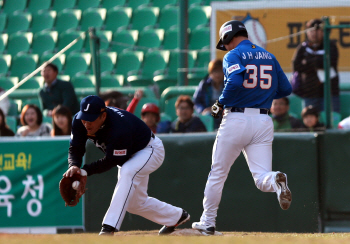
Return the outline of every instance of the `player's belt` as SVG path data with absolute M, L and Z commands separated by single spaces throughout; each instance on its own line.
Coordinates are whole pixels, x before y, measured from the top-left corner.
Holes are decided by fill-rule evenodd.
M 231 110 L 231 112 L 240 112 L 244 113 L 245 109 L 246 108 L 240 108 L 232 107 Z M 269 110 L 267 109 L 265 109 L 261 108 L 260 110 L 260 114 L 268 114 Z

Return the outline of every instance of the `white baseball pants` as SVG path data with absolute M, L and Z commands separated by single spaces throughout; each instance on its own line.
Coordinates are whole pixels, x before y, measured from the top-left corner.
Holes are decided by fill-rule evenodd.
M 155 139 L 151 138 L 150 142 L 144 149 L 137 152 L 121 167 L 119 167 L 118 182 L 114 191 L 110 205 L 110 206 L 103 220 L 103 223 L 114 227 L 119 231 L 126 212 L 139 215 L 161 225 L 172 226 L 176 224 L 182 215 L 182 209 L 171 205 L 148 196 L 147 191 L 148 188 L 149 174 L 158 169 L 163 163 L 165 153 L 162 141 L 157 136 Z
M 267 114 L 260 114 L 260 109 L 246 108 L 244 113 L 236 112 L 232 112 L 228 109 L 225 109 L 225 113 L 219 129 L 217 135 L 213 148 L 212 161 L 212 168 L 207 181 L 204 194 L 203 204 L 204 210 L 200 221 L 211 226 L 216 226 L 216 219 L 218 207 L 221 200 L 223 187 L 231 167 L 242 150 L 245 157 L 257 188 L 264 192 L 276 192 L 277 188 L 275 181 L 276 172 L 272 172 L 272 150 L 273 132 L 274 132 L 272 119 Z

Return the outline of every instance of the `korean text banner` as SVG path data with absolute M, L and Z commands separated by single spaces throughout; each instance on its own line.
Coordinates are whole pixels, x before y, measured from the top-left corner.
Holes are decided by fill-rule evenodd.
M 82 198 L 78 205 L 74 207 L 65 207 L 65 204 L 59 193 L 59 183 L 63 174 L 68 168 L 67 159 L 68 153 L 69 141 L 66 137 L 65 139 L 31 139 L 27 140 L 17 139 L 0 139 L 0 228 L 27 227 L 83 227 L 83 217 Z
M 211 33 L 211 58 L 216 57 L 222 59 L 226 52 L 218 50 L 215 47 L 219 37 L 219 32 L 221 25 L 230 20 L 238 20 L 243 22 L 247 28 L 249 39 L 255 44 L 260 46 L 275 55 L 281 66 L 285 72 L 292 72 L 292 58 L 297 46 L 306 40 L 306 34 L 302 32 L 306 29 L 305 24 L 312 19 L 320 19 L 324 16 L 329 16 L 331 25 L 350 24 L 350 20 L 349 16 L 350 10 L 350 1 L 326 1 L 322 0 L 314 1 L 277 1 L 271 0 L 269 1 L 216 2 L 212 2 Z M 339 51 L 339 57 L 338 70 L 346 72 L 350 71 L 350 28 L 332 29 L 330 39 L 335 40 Z

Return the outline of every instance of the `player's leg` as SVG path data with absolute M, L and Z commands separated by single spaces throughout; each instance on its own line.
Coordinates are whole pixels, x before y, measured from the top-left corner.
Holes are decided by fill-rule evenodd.
M 257 188 L 264 192 L 276 192 L 282 209 L 288 209 L 291 202 L 291 193 L 288 187 L 287 182 L 287 178 L 286 174 L 279 172 L 272 172 L 272 152 L 273 130 L 273 124 L 270 117 L 266 115 L 261 115 L 259 116 L 253 117 L 255 127 L 253 128 L 255 136 L 251 143 L 244 148 L 243 153 L 245 157 Z
M 194 222 L 192 226 L 194 229 L 203 230 L 204 228 L 203 234 L 214 234 L 218 207 L 221 200 L 223 187 L 228 175 L 230 168 L 240 153 L 249 136 L 249 132 L 247 130 L 247 121 L 243 114 L 235 113 L 229 113 L 224 116 L 213 147 L 212 162 L 212 166 L 206 184 L 204 193 L 203 206 L 204 210 L 200 219 L 200 222 Z
M 181 209 L 155 199 L 148 202 L 149 199 L 147 195 L 148 175 L 158 169 L 164 160 L 164 149 L 160 140 L 156 137 L 146 148 L 136 153 L 119 169 L 118 182 L 113 195 L 110 206 L 103 220 L 103 224 L 114 227 L 117 230 L 119 230 L 127 209 L 131 209 L 135 210 L 145 216 L 145 210 L 142 211 L 140 205 L 147 203 L 148 211 L 155 213 L 154 209 L 159 210 L 156 217 L 154 217 L 155 222 L 171 224 L 176 223 L 179 219 L 183 210 Z M 137 202 L 133 202 L 135 193 L 137 194 L 136 198 Z M 161 217 L 160 215 L 165 215 Z

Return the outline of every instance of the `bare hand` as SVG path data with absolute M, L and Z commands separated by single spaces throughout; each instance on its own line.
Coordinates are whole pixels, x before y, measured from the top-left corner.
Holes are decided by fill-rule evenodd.
M 135 99 L 141 99 L 143 96 L 143 90 L 139 89 L 140 90 L 136 90 L 134 96 Z
M 47 116 L 52 117 L 52 110 L 48 110 L 47 115 Z
M 207 115 L 211 113 L 211 107 L 209 107 L 205 108 L 202 112 L 202 115 Z
M 63 175 L 63 177 L 71 177 L 75 174 L 81 174 L 80 168 L 76 166 L 73 166 L 69 168 Z

